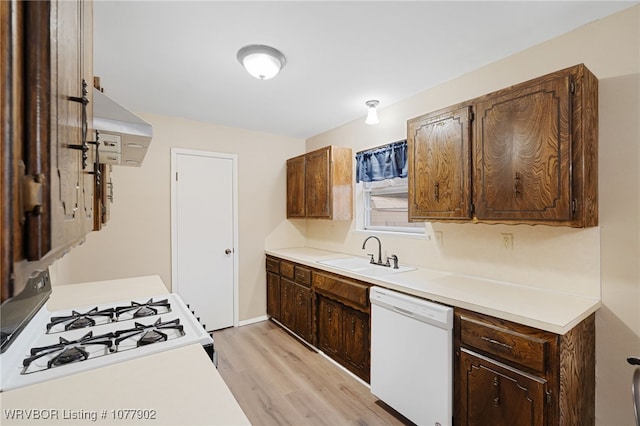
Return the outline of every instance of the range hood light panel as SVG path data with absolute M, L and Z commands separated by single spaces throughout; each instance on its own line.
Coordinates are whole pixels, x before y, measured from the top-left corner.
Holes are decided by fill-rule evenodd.
M 94 115 L 93 120 L 93 128 L 102 132 L 106 137 L 108 133 L 111 138 L 121 138 L 118 151 L 121 152 L 122 159 L 119 164 L 133 166 L 139 166 L 142 162 L 152 138 L 153 131 L 151 125 L 100 91 L 94 88 L 93 91 L 93 111 Z

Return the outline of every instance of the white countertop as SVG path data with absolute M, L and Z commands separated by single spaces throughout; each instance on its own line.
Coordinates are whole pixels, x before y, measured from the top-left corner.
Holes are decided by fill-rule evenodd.
M 182 425 L 249 425 L 250 423 L 201 345 L 195 344 L 155 354 L 14 390 L 0 393 L 0 425 L 26 424 L 33 425 L 135 425 L 143 424 L 157 426 Z M 149 276 L 136 278 L 60 286 L 54 286 L 52 295 L 47 305 L 50 311 L 80 306 L 165 294 L 167 290 L 159 276 Z M 10 419 L 8 410 L 20 410 L 23 417 L 30 413 L 31 419 Z M 153 417 L 153 419 L 131 419 L 132 416 Z M 39 420 L 34 419 L 33 415 L 40 416 Z
M 463 308 L 559 334 L 565 334 L 581 321 L 600 308 L 600 301 L 583 297 L 464 275 L 423 268 L 377 277 L 368 277 L 352 272 L 318 263 L 319 261 L 352 256 L 347 254 L 304 247 L 265 250 L 267 254 L 315 268 L 331 272 L 452 306 Z

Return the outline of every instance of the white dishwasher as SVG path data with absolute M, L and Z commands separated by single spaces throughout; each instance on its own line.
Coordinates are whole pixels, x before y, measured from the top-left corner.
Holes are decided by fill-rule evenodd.
M 453 308 L 431 302 L 379 287 L 372 287 L 370 291 L 371 309 L 371 392 L 380 399 L 417 425 L 452 425 L 453 347 L 452 337 L 453 319 Z

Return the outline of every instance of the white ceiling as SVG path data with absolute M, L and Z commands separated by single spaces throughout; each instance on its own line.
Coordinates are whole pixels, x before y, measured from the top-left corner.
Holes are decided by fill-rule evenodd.
M 300 138 L 306 138 L 365 116 L 367 99 L 379 99 L 381 108 L 507 56 L 638 3 L 614 1 L 511 1 L 495 2 L 473 1 L 354 1 L 348 2 L 276 1 L 99 1 L 94 2 L 94 73 L 99 76 L 106 93 L 133 111 L 167 115 Z M 266 44 L 281 50 L 287 58 L 287 65 L 274 79 L 262 81 L 252 78 L 236 60 L 237 50 L 248 44 Z

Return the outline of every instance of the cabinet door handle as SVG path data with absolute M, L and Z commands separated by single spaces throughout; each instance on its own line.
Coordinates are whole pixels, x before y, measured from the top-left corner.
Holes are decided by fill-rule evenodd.
M 435 182 L 434 187 L 434 199 L 437 203 L 439 200 L 439 182 Z
M 86 144 L 92 144 L 96 146 L 96 149 L 94 165 L 94 170 L 91 172 L 87 172 L 90 174 L 94 174 L 96 177 L 96 188 L 97 192 L 101 193 L 101 173 L 99 165 L 100 161 L 99 157 L 100 137 L 100 133 L 96 129 L 96 136 L 95 141 L 85 141 Z
M 498 345 L 504 347 L 504 348 L 513 349 L 513 346 L 490 338 L 485 336 L 481 336 L 481 339 L 488 342 L 492 344 Z
M 72 149 L 82 150 L 82 170 L 86 169 L 88 162 L 88 151 L 89 149 L 87 141 L 88 124 L 87 119 L 87 114 L 86 109 L 89 102 L 87 95 L 88 95 L 87 82 L 82 78 L 82 97 L 68 97 L 69 101 L 78 102 L 82 104 L 82 140 L 80 145 L 73 144 L 67 146 Z
M 521 176 L 519 172 L 515 172 L 514 179 L 514 197 L 516 198 L 520 197 L 521 193 Z
M 494 376 L 493 386 L 494 388 L 494 407 L 499 407 L 500 405 L 500 383 L 499 378 L 498 376 Z

